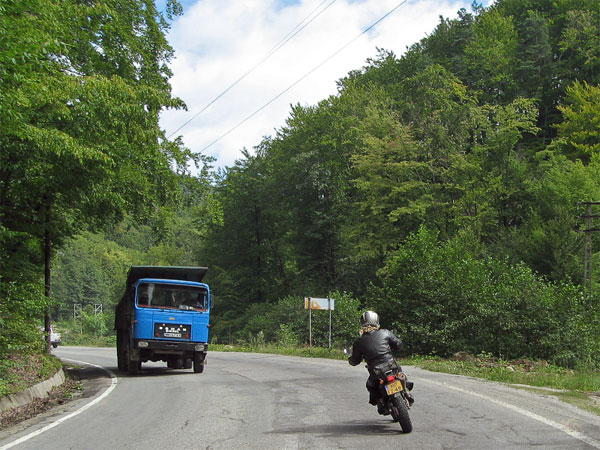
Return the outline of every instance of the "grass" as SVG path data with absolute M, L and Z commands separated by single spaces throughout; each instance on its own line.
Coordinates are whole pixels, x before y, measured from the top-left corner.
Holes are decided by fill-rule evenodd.
M 544 361 L 519 360 L 515 361 L 504 361 L 491 358 L 470 356 L 453 360 L 429 357 L 417 357 L 405 359 L 400 362 L 405 365 L 412 365 L 431 371 L 469 376 L 499 382 L 510 384 L 514 387 L 545 395 L 552 395 L 567 403 L 600 416 L 600 372 L 588 369 L 574 370 L 559 367 L 548 364 Z
M 337 349 L 331 349 L 316 347 L 285 347 L 274 344 L 248 345 L 241 345 L 209 344 L 209 350 L 227 352 L 269 353 L 289 356 L 310 357 L 315 358 L 338 359 L 345 359 L 348 357 L 343 352 Z
M 516 386 L 516 388 L 543 395 L 552 395 L 567 403 L 589 412 L 600 416 L 600 396 L 597 394 L 592 394 L 576 391 L 558 391 L 541 388 L 528 387 L 520 385 L 521 386 Z
M 503 361 L 492 358 L 478 357 L 472 357 L 451 360 L 431 357 L 416 357 L 403 360 L 403 364 L 413 365 L 431 371 L 464 375 L 505 383 L 526 385 L 534 387 L 543 387 L 555 389 L 586 392 L 595 392 L 600 391 L 600 372 L 586 369 L 578 370 L 572 370 L 551 365 L 543 361 L 520 360 L 512 361 Z
M 34 354 L 18 354 L 13 354 L 5 355 L 0 358 L 0 397 L 19 392 L 51 377 L 62 367 L 61 361 L 53 356 L 44 353 Z

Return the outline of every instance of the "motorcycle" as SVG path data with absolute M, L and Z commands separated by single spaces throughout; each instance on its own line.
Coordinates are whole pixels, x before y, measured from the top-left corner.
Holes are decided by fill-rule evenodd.
M 412 396 L 407 393 L 413 389 L 414 383 L 408 381 L 405 373 L 401 371 L 396 362 L 392 362 L 382 365 L 373 366 L 373 371 L 379 381 L 379 391 L 380 395 L 378 407 L 379 414 L 384 415 L 391 415 L 394 422 L 398 422 L 401 428 L 404 433 L 410 433 L 413 428 L 411 420 L 408 411 L 413 403 Z M 342 350 L 346 354 L 350 354 L 350 350 L 347 347 Z
M 399 423 L 401 428 L 404 433 L 410 433 L 413 428 L 411 420 L 408 412 L 412 403 L 412 399 L 407 392 L 413 389 L 413 383 L 408 381 L 405 373 L 400 370 L 399 366 L 395 363 L 389 363 L 382 366 L 376 366 L 372 369 L 379 381 L 379 385 L 380 397 L 378 407 L 378 412 L 383 415 L 391 415 L 394 421 Z

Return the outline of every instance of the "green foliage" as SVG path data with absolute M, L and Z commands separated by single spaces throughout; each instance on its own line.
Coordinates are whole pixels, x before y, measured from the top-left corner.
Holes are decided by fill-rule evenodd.
M 406 358 L 402 363 L 406 365 L 413 365 L 431 371 L 464 375 L 476 377 L 498 382 L 550 388 L 564 390 L 570 390 L 582 392 L 596 392 L 600 386 L 600 374 L 586 370 L 576 371 L 557 366 L 551 365 L 544 361 L 521 360 L 509 361 L 490 358 L 472 357 L 468 360 L 454 359 L 446 360 L 441 358 L 427 357 Z M 544 394 L 551 394 L 545 390 Z
M 220 343 L 227 343 L 250 342 L 259 338 L 263 342 L 275 343 L 285 346 L 309 344 L 309 311 L 304 309 L 304 302 L 302 297 L 288 296 L 273 304 L 261 304 L 253 305 L 243 312 L 232 315 L 226 314 L 215 317 L 210 337 Z M 358 301 L 347 294 L 341 293 L 332 293 L 330 298 L 334 299 L 335 308 L 331 313 L 332 347 L 346 347 L 357 335 L 360 312 Z M 328 347 L 329 333 L 329 311 L 312 311 L 312 332 L 313 346 Z
M 299 345 L 299 341 L 298 337 L 291 328 L 289 324 L 279 323 L 279 329 L 276 334 L 276 342 L 278 346 L 287 347 L 296 347 Z
M 599 173 L 595 147 L 597 66 L 598 1 L 499 0 L 489 8 L 473 7 L 473 15 L 461 9 L 456 19 L 441 19 L 435 31 L 397 59 L 393 52 L 379 49 L 377 56 L 339 82 L 339 93 L 312 107 L 293 107 L 287 122 L 274 138 L 268 138 L 223 178 L 218 197 L 224 206 L 223 222 L 208 235 L 202 256 L 218 265 L 214 288 L 224 294 L 214 313 L 218 339 L 240 333 L 255 336 L 262 330 L 267 341 L 275 341 L 278 330 L 273 323 L 284 323 L 304 343 L 307 337 L 293 316 L 274 321 L 269 313 L 287 294 L 304 295 L 306 291 L 344 291 L 383 311 L 388 326 L 407 331 L 405 338 L 415 351 L 445 354 L 459 350 L 485 351 L 497 355 L 535 355 L 568 365 L 587 364 L 596 360 L 600 330 L 580 300 L 578 284 L 582 281 L 582 241 L 577 222 L 577 202 L 597 199 Z M 570 339 L 565 346 L 560 324 Z
M 0 397 L 20 392 L 38 383 L 46 380 L 55 374 L 62 366 L 61 360 L 51 355 L 45 354 L 33 354 L 17 352 L 11 352 L 11 355 L 4 355 L 0 360 Z
M 53 295 L 53 306 L 52 310 L 56 319 L 65 319 L 73 316 L 74 305 L 79 305 L 83 308 L 100 303 L 105 311 L 110 311 L 118 301 L 123 292 L 126 275 L 130 266 L 141 259 L 141 255 L 119 246 L 115 243 L 105 240 L 100 234 L 84 233 L 69 240 L 58 254 L 53 266 L 55 271 Z
M 39 273 L 44 273 L 47 295 L 51 290 L 50 262 L 52 253 L 70 237 L 83 229 L 95 229 L 120 220 L 126 211 L 138 218 L 146 218 L 155 206 L 171 202 L 176 193 L 176 178 L 170 167 L 184 168 L 190 154 L 182 148 L 180 140 L 168 143 L 158 125 L 159 114 L 162 109 L 183 107 L 183 102 L 171 96 L 168 79 L 171 74 L 167 65 L 173 53 L 164 36 L 168 24 L 151 1 L 131 0 L 120 2 L 118 9 L 109 1 L 94 2 L 30 0 L 22 2 L 6 1 L 0 8 L 0 204 L 1 255 L 9 254 L 22 243 L 37 242 L 38 255 L 28 253 L 2 263 L 2 274 L 6 281 L 17 281 L 24 267 L 36 264 Z M 177 1 L 169 1 L 169 11 L 175 12 Z
M 107 323 L 112 322 L 111 318 L 108 314 L 102 313 L 95 314 L 89 307 L 82 311 L 79 319 L 81 323 L 81 327 L 83 332 L 89 335 L 96 336 L 105 336 L 112 328 L 107 326 Z
M 595 364 L 600 348 L 596 340 L 599 330 L 594 315 L 586 307 L 577 288 L 566 283 L 552 284 L 535 275 L 523 264 L 512 265 L 498 257 L 473 259 L 464 240 L 456 239 L 445 242 L 438 241 L 437 234 L 421 228 L 418 233 L 411 235 L 399 249 L 391 254 L 380 272 L 381 286 L 372 288 L 371 302 L 388 324 L 398 330 L 412 353 L 448 356 L 459 351 L 477 353 L 484 351 L 507 359 L 523 356 L 546 359 L 564 365 L 572 366 L 580 362 Z
M 113 330 L 114 314 L 98 314 L 96 317 L 93 313 L 85 312 L 79 320 L 66 320 L 55 323 L 54 328 L 60 331 L 62 339 L 62 345 L 73 346 L 106 347 L 114 347 L 116 344 L 116 336 Z
M 7 355 L 15 352 L 24 353 L 40 351 L 44 342 L 40 330 L 42 314 L 46 307 L 46 302 L 41 284 L 8 282 L 0 280 L 0 327 L 2 331 L 0 335 L 0 360 Z
M 464 51 L 465 64 L 471 75 L 473 88 L 483 92 L 483 99 L 487 101 L 496 100 L 501 101 L 508 97 L 510 100 L 510 95 L 514 89 L 514 79 L 513 72 L 515 67 L 517 44 L 517 34 L 511 17 L 503 16 L 498 10 L 493 9 L 479 16 L 472 27 L 472 37 Z
M 600 86 L 591 86 L 586 83 L 576 82 L 566 90 L 565 104 L 557 107 L 563 116 L 564 121 L 556 125 L 559 138 L 555 143 L 567 156 L 589 162 L 592 157 L 600 154 Z
M 532 356 L 567 365 L 598 365 L 599 347 L 597 274 L 592 281 L 593 294 L 582 301 L 583 255 L 579 201 L 595 201 L 600 188 L 598 149 L 598 87 L 600 83 L 600 4 L 598 0 L 497 0 L 488 9 L 475 5 L 471 14 L 461 9 L 455 19 L 442 18 L 434 31 L 399 57 L 383 48 L 363 66 L 338 82 L 338 93 L 312 106 L 293 105 L 285 126 L 216 177 L 210 174 L 210 158 L 190 154 L 177 139 L 169 142 L 157 125 L 160 110 L 183 105 L 170 95 L 168 62 L 173 54 L 163 35 L 169 25 L 150 1 L 124 0 L 117 10 L 111 2 L 29 0 L 4 4 L 0 13 L 0 267 L 6 281 L 38 280 L 43 259 L 39 249 L 44 238 L 49 236 L 55 263 L 53 317 L 68 318 L 73 304 L 103 303 L 107 318 L 86 317 L 86 334 L 110 335 L 109 313 L 120 295 L 128 264 L 209 265 L 208 279 L 216 299 L 211 337 L 220 343 L 250 342 L 254 347 L 308 344 L 308 313 L 303 309 L 301 297 L 329 292 L 337 298 L 333 319 L 334 346 L 345 346 L 355 337 L 359 312 L 368 305 L 380 311 L 385 325 L 400 332 L 412 352 L 446 354 L 462 350 L 505 357 Z M 313 341 L 321 347 L 327 344 L 328 313 L 313 312 Z M 188 160 L 203 164 L 197 177 L 191 177 L 184 166 Z M 167 19 L 181 11 L 177 1 L 167 2 Z M 598 266 L 600 238 L 593 233 L 594 266 Z M 102 236 L 81 230 L 107 228 Z

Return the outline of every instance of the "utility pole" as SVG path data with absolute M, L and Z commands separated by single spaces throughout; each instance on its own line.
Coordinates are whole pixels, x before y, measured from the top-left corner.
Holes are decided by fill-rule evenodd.
M 587 299 L 591 295 L 592 289 L 592 261 L 593 257 L 592 242 L 592 233 L 595 232 L 600 231 L 598 228 L 593 228 L 592 219 L 600 217 L 600 214 L 592 214 L 592 205 L 600 205 L 600 202 L 578 202 L 578 205 L 585 205 L 586 211 L 584 215 L 577 216 L 580 219 L 585 219 L 585 229 L 576 231 L 585 233 L 584 248 L 584 295 Z

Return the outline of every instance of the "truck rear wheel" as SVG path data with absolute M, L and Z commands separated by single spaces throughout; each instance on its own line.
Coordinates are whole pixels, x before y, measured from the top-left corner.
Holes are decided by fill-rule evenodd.
M 193 369 L 195 373 L 202 373 L 204 370 L 204 363 L 205 357 L 206 355 L 202 353 L 195 353 L 194 356 L 193 365 Z

